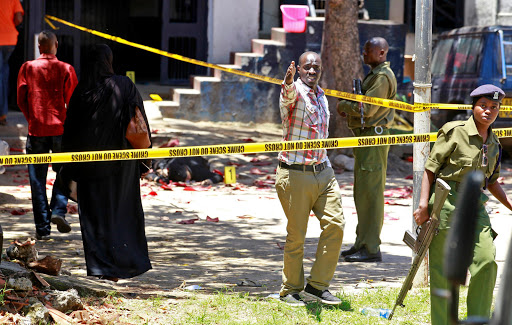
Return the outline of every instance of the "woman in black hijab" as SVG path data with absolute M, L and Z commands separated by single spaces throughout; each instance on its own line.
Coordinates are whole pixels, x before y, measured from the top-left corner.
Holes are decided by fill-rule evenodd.
M 119 278 L 130 278 L 141 274 L 151 269 L 144 225 L 144 214 L 141 201 L 139 180 L 141 173 L 140 160 L 123 160 L 119 161 L 75 163 L 65 165 L 63 174 L 77 182 L 77 200 L 88 275 L 115 281 Z M 141 112 L 149 134 L 149 128 L 141 97 L 136 88 L 129 78 L 114 74 L 112 66 L 113 53 L 106 44 L 92 46 L 88 54 L 86 63 L 82 68 L 81 79 L 71 98 L 64 127 L 63 148 L 66 152 L 134 149 L 126 137 L 126 130 L 130 121 L 136 114 L 137 108 Z

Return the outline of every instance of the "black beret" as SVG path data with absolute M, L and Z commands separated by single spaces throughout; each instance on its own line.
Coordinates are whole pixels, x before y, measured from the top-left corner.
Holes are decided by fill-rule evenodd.
M 492 100 L 501 102 L 505 95 L 504 91 L 500 88 L 491 84 L 486 84 L 478 87 L 471 92 L 470 96 L 474 98 L 485 97 Z

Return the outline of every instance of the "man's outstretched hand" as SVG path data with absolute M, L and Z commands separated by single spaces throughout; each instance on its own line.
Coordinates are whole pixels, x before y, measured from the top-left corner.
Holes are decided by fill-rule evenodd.
M 293 83 L 295 74 L 296 72 L 295 62 L 293 60 L 287 70 L 285 77 L 285 83 L 289 85 Z

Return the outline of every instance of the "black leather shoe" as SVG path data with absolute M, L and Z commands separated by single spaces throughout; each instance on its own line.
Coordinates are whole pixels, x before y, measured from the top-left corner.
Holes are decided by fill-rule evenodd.
M 65 218 L 65 216 L 53 215 L 51 218 L 51 222 L 57 225 L 57 228 L 59 232 L 63 233 L 67 233 L 71 231 L 71 227 L 69 223 Z
M 341 252 L 341 255 L 345 257 L 346 256 L 352 255 L 358 252 L 360 249 L 355 248 L 355 246 L 351 246 L 350 249 L 346 250 Z
M 382 256 L 380 250 L 377 253 L 373 254 L 368 253 L 365 247 L 363 247 L 355 254 L 346 257 L 345 260 L 347 262 L 381 262 L 382 260 Z

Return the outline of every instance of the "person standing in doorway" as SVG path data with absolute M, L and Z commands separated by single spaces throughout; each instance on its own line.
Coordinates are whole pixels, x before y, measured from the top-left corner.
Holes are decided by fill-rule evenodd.
M 0 0 L 0 126 L 7 124 L 6 118 L 8 110 L 8 90 L 9 66 L 8 62 L 11 55 L 14 50 L 17 43 L 18 33 L 16 27 L 22 23 L 24 12 L 19 0 Z
M 53 32 L 43 31 L 38 35 L 38 46 L 41 54 L 38 59 L 26 62 L 21 67 L 18 75 L 17 98 L 18 105 L 28 122 L 28 133 L 26 148 L 26 154 L 38 154 L 61 151 L 62 137 L 66 115 L 66 110 L 73 92 L 78 82 L 74 68 L 69 64 L 59 61 L 56 56 L 58 45 L 57 37 Z M 46 191 L 48 164 L 29 164 L 28 169 L 31 188 L 34 218 L 36 229 L 36 238 L 40 240 L 50 239 L 51 223 L 57 224 L 59 232 L 67 233 L 72 229 L 65 218 L 68 199 L 57 185 L 53 187 L 50 205 L 48 201 Z M 52 164 L 53 169 L 58 173 L 60 165 Z
M 356 241 L 351 248 L 341 252 L 347 262 L 379 262 L 383 260 L 380 250 L 380 235 L 383 224 L 384 214 L 384 195 L 389 145 L 371 147 L 360 147 L 352 149 L 355 159 L 354 170 L 354 182 L 353 193 L 358 219 L 358 224 L 356 230 Z M 362 82 L 362 93 L 367 96 L 389 99 L 395 99 L 397 87 L 397 82 L 394 74 L 390 67 L 390 63 L 386 61 L 388 50 L 388 43 L 384 38 L 374 37 L 365 43 L 363 53 L 364 63 L 370 66 L 371 70 Z M 349 127 L 356 137 L 361 137 L 381 135 L 389 135 L 388 127 L 393 123 L 395 113 L 394 109 L 376 105 L 363 104 L 362 113 L 358 102 L 344 100 L 340 100 L 337 107 L 340 114 L 347 117 Z

